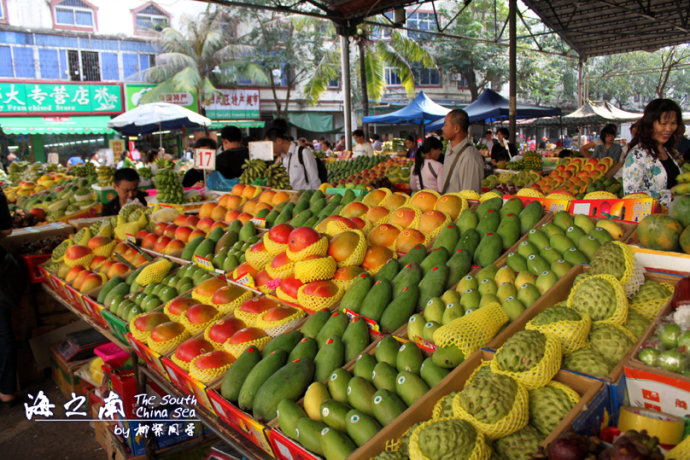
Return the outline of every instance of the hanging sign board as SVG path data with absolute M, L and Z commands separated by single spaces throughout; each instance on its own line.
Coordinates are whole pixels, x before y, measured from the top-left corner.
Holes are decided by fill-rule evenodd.
M 216 151 L 209 149 L 194 149 L 194 168 L 199 169 L 213 171 L 216 167 Z
M 270 141 L 257 141 L 248 143 L 249 157 L 250 160 L 256 160 L 256 159 L 270 162 L 274 160 L 273 143 Z

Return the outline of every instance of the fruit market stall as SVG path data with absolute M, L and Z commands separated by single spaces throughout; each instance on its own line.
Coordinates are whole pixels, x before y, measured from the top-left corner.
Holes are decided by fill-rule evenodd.
M 604 169 L 593 163 L 572 162 L 545 177 L 521 174 L 535 183 L 510 197 L 496 191 L 445 194 L 424 190 L 411 195 L 386 188 L 363 189 L 326 187 L 316 191 L 285 191 L 242 182 L 215 201 L 202 203 L 194 215 L 173 207 L 126 205 L 117 216 L 90 223 L 63 241 L 41 267 L 50 293 L 140 359 L 139 383 L 154 382 L 171 394 L 195 396 L 201 421 L 249 457 L 306 458 L 404 458 L 422 453 L 431 459 L 444 454 L 431 448 L 428 440 L 448 435 L 447 450 L 527 459 L 535 450 L 566 442 L 569 429 L 587 437 L 618 423 L 626 389 L 627 370 L 671 309 L 670 302 L 683 276 L 648 270 L 627 241 L 637 235 L 642 242 L 679 248 L 684 229 L 650 220 L 652 228 L 591 213 L 572 213 L 572 201 L 589 187 L 607 187 L 606 200 L 618 200 L 613 184 L 603 182 Z M 672 352 L 648 362 L 677 365 L 680 343 L 674 341 Z M 359 159 L 341 171 L 332 167 L 337 182 L 357 173 Z M 582 178 L 576 194 L 561 188 L 574 177 Z M 389 167 L 398 167 L 398 160 L 390 159 L 361 168 Z M 550 208 L 549 200 L 566 202 L 561 210 Z M 665 449 L 681 441 L 663 437 Z M 162 192 L 176 198 L 178 192 L 171 189 Z M 586 181 L 583 171 L 598 177 Z

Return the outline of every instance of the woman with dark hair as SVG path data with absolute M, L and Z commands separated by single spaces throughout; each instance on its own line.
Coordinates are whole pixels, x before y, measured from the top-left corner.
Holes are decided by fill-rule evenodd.
M 591 157 L 592 158 L 602 159 L 606 157 L 610 157 L 616 162 L 620 161 L 622 150 L 620 144 L 615 143 L 615 139 L 617 130 L 615 124 L 607 124 L 601 131 L 599 136 L 601 143 L 596 146 Z
M 669 99 L 656 99 L 649 103 L 645 108 L 643 116 L 638 125 L 635 135 L 631 141 L 623 168 L 623 187 L 625 194 L 638 193 L 646 193 L 658 200 L 664 205 L 669 206 L 671 199 L 670 189 L 676 184 L 676 179 L 680 172 L 679 168 L 671 154 L 672 149 L 685 130 L 681 110 L 677 103 Z
M 439 177 L 443 169 L 443 165 L 438 161 L 443 145 L 442 141 L 435 137 L 428 137 L 423 142 L 415 154 L 415 161 L 412 173 L 410 176 L 410 186 L 413 191 L 424 189 L 429 189 L 439 191 L 441 183 Z

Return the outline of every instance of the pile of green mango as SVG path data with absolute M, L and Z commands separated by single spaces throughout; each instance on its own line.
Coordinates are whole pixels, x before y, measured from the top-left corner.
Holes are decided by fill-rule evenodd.
M 315 227 L 322 221 L 328 217 L 340 213 L 344 205 L 356 200 L 355 194 L 352 190 L 348 190 L 342 195 L 337 194 L 331 195 L 325 195 L 319 190 L 308 190 L 299 193 L 298 197 L 295 202 L 290 201 L 281 203 L 271 211 L 263 210 L 258 213 L 256 217 L 265 217 L 266 221 L 266 229 L 280 224 L 287 223 L 294 227 Z
M 402 344 L 390 336 L 384 336 L 373 349 L 359 355 L 352 366 L 336 369 L 325 384 L 321 382 L 314 383 L 307 389 L 302 406 L 291 400 L 285 399 L 278 404 L 278 421 L 281 431 L 307 449 L 328 459 L 344 459 L 358 447 L 363 445 L 385 426 L 391 423 L 409 407 L 422 397 L 448 374 L 448 370 L 434 364 L 430 358 L 425 358 L 422 351 L 412 342 Z
M 327 310 L 322 310 L 310 316 L 299 329 L 275 337 L 261 352 L 245 351 L 230 368 L 223 378 L 221 385 L 221 395 L 244 410 L 251 411 L 257 420 L 269 421 L 275 418 L 278 405 L 282 399 L 297 400 L 303 396 L 308 386 L 313 382 L 326 382 L 334 371 L 353 359 L 370 344 L 370 333 L 364 320 L 349 322 L 347 316 L 341 313 L 332 314 Z M 292 368 L 299 362 L 299 373 Z M 289 372 L 281 370 L 288 366 L 293 370 Z
M 234 220 L 225 231 L 219 227 L 210 232 L 207 237 L 199 236 L 188 242 L 181 254 L 182 259 L 193 261 L 195 256 L 202 257 L 212 262 L 214 268 L 221 269 L 226 272 L 230 272 L 245 261 L 245 251 L 260 240 L 255 224 L 251 220 L 243 224 L 240 220 Z

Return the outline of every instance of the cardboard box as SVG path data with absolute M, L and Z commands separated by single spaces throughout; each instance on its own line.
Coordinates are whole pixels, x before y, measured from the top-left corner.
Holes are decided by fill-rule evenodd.
M 559 211 L 569 211 L 570 202 L 569 200 L 538 198 L 525 196 L 511 195 L 506 195 L 502 198 L 508 199 L 514 196 L 518 197 L 522 201 L 524 206 L 525 206 L 531 202 L 536 201 L 540 202 L 543 206 L 545 211 L 555 213 Z
M 51 366 L 51 347 L 63 341 L 67 335 L 71 333 L 90 329 L 89 325 L 83 321 L 79 320 L 59 328 L 33 338 L 28 341 L 38 370 L 46 369 Z
M 548 307 L 567 299 L 576 276 L 586 271 L 588 266 L 582 265 L 576 265 L 550 289 L 492 340 L 486 348 L 496 350 L 502 346 L 506 340 L 516 333 L 524 329 L 526 324 L 533 318 Z M 613 423 L 617 418 L 618 409 L 624 404 L 626 383 L 623 369 L 625 364 L 633 353 L 636 347 L 633 346 L 618 365 L 614 367 L 608 377 L 604 378 L 593 376 L 588 377 L 600 380 L 605 383 L 609 390 L 610 396 L 610 411 Z M 674 285 L 679 281 L 681 277 L 653 272 L 646 272 L 645 278 Z M 581 375 L 586 375 L 564 369 L 563 371 Z M 640 344 L 642 339 L 635 343 Z
M 655 367 L 649 366 L 637 359 L 637 355 L 651 340 L 658 326 L 663 323 L 662 319 L 672 313 L 670 303 L 662 312 L 660 316 L 647 331 L 638 344 L 624 367 L 626 382 L 630 405 L 638 407 L 642 407 L 680 417 L 690 417 L 690 377 Z
M 85 227 L 89 227 L 95 223 L 103 221 L 103 217 L 90 217 L 86 218 L 69 219 L 68 224 L 74 227 L 76 232 L 81 229 Z
M 74 393 L 78 395 L 86 396 L 89 390 L 95 388 L 90 383 L 80 378 L 76 373 L 78 369 L 89 361 L 88 359 L 71 362 L 66 362 L 57 351 L 57 346 L 51 347 L 51 376 L 67 399 L 71 399 L 71 394 Z
M 628 243 L 632 248 L 635 254 L 636 260 L 643 266 L 648 269 L 663 271 L 669 273 L 681 274 L 686 275 L 690 270 L 690 254 L 668 251 L 661 251 L 644 248 L 638 245 L 639 241 L 635 231 L 628 240 Z
M 415 423 L 431 419 L 435 403 L 441 398 L 452 392 L 462 390 L 466 381 L 472 373 L 483 361 L 487 361 L 493 358 L 493 353 L 483 350 L 474 353 L 393 422 L 386 426 L 365 444 L 356 450 L 348 459 L 353 460 L 367 460 L 383 451 L 387 441 L 398 438 L 404 434 L 407 429 Z M 554 379 L 570 387 L 580 394 L 581 398 L 577 404 L 567 415 L 558 426 L 544 441 L 541 445 L 546 446 L 563 432 L 575 427 L 585 433 L 589 433 L 600 424 L 600 416 L 605 415 L 603 398 L 605 391 L 601 382 L 589 378 L 560 371 Z
M 112 200 L 117 196 L 117 193 L 112 186 L 101 186 L 94 184 L 90 187 L 95 191 L 99 202 L 105 204 Z
M 62 222 L 53 222 L 44 225 L 14 229 L 10 236 L 0 239 L 0 245 L 10 252 L 13 252 L 13 248 L 25 243 L 36 241 L 55 236 L 67 238 L 74 232 L 74 227 Z
M 210 412 L 216 414 L 208 394 L 209 390 L 215 386 L 220 385 L 220 379 L 208 384 L 203 383 L 191 377 L 188 372 L 184 370 L 167 357 L 163 357 L 160 361 L 164 370 L 164 374 L 168 379 L 172 381 L 175 386 L 187 394 L 194 395 L 199 403 Z
M 645 217 L 649 215 L 660 211 L 659 203 L 651 197 L 634 199 L 572 200 L 567 211 L 572 214 L 583 214 L 595 218 L 612 218 L 624 221 L 638 223 Z

